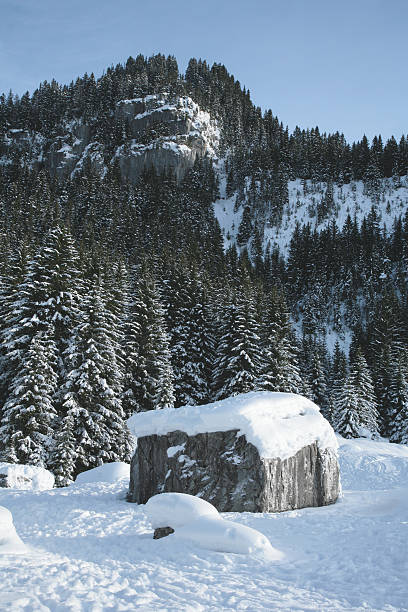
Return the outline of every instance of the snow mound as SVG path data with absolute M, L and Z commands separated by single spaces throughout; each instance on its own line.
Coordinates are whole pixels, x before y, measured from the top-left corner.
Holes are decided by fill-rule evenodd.
M 302 448 L 317 441 L 320 449 L 330 448 L 336 450 L 338 445 L 333 429 L 328 422 L 321 414 L 318 406 L 303 396 L 287 393 L 259 392 L 242 394 L 202 406 L 186 406 L 175 409 L 170 408 L 134 414 L 128 421 L 128 427 L 135 436 L 161 435 L 180 430 L 191 436 L 202 433 L 235 430 L 239 430 L 239 434 L 245 435 L 247 441 L 256 447 L 261 457 L 285 459 L 294 455 Z
M 1 462 L 0 465 L 0 483 L 3 477 L 6 481 L 4 486 L 8 488 L 23 490 L 48 490 L 53 488 L 55 480 L 53 474 L 47 470 L 37 466 L 17 464 L 13 464 Z
M 220 517 L 202 516 L 197 519 L 187 524 L 176 530 L 172 537 L 189 541 L 201 548 L 217 552 L 242 554 L 259 555 L 268 560 L 278 560 L 282 558 L 283 554 L 272 547 L 268 538 L 258 531 L 252 528 L 231 521 L 225 520 Z
M 164 493 L 153 496 L 145 505 L 146 514 L 154 529 L 169 526 L 176 530 L 172 537 L 183 540 L 187 540 L 201 548 L 217 552 L 260 555 L 266 560 L 277 560 L 283 557 L 282 553 L 272 547 L 267 537 L 255 529 L 230 521 L 222 519 L 215 507 L 207 501 L 191 495 L 180 493 Z
M 23 553 L 27 551 L 26 547 L 19 537 L 14 526 L 11 512 L 6 508 L 0 505 L 0 554 L 8 554 Z
M 175 529 L 182 527 L 189 523 L 194 521 L 199 518 L 206 516 L 212 518 L 219 519 L 219 513 L 213 505 L 203 499 L 182 493 L 173 493 L 169 492 L 156 495 L 151 497 L 145 505 L 145 510 L 152 525 L 153 529 L 170 526 Z
M 113 483 L 121 479 L 125 478 L 129 479 L 130 475 L 130 466 L 128 463 L 120 462 L 111 462 L 83 472 L 77 476 L 75 483 L 80 484 L 103 482 Z
M 408 446 L 379 441 L 369 440 L 365 438 L 353 439 L 345 439 L 338 435 L 339 445 L 339 459 L 343 489 L 354 490 L 385 490 L 395 487 L 408 486 Z

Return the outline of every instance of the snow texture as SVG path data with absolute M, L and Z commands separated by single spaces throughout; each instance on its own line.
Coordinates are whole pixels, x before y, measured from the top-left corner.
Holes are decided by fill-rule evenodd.
M 151 497 L 145 505 L 145 511 L 152 525 L 153 529 L 170 526 L 175 530 L 202 517 L 207 516 L 215 519 L 219 519 L 220 515 L 214 506 L 207 501 L 191 495 L 180 493 L 162 493 Z
M 266 536 L 254 529 L 244 525 L 217 517 L 203 516 L 193 521 L 176 530 L 172 537 L 183 540 L 188 540 L 200 548 L 210 550 L 217 552 L 230 553 L 253 555 L 258 555 L 269 561 L 274 561 L 282 559 L 282 553 L 272 547 L 270 542 Z
M 95 612 L 105 610 L 129 610 L 178 612 L 261 611 L 313 611 L 399 612 L 408 610 L 407 555 L 408 495 L 408 447 L 361 439 L 345 441 L 340 439 L 340 461 L 343 467 L 344 497 L 334 505 L 273 514 L 229 513 L 221 517 L 260 531 L 285 556 L 279 561 L 271 562 L 255 555 L 230 554 L 200 549 L 188 540 L 172 536 L 155 541 L 145 507 L 125 502 L 127 479 L 111 483 L 74 484 L 67 488 L 38 492 L 0 489 L 0 504 L 11 510 L 18 533 L 31 550 L 25 555 L 2 555 L 0 559 L 0 610 L 32 612 Z M 371 472 L 370 461 L 375 464 L 376 477 L 371 487 L 367 487 L 367 471 Z
M 15 489 L 24 490 L 36 490 L 40 491 L 45 490 L 52 489 L 54 485 L 54 475 L 49 471 L 41 467 L 29 465 L 13 464 L 1 462 L 0 465 L 0 485 Z
M 6 508 L 0 505 L 0 554 L 18 554 L 28 552 L 26 547 L 19 537 L 14 526 L 11 512 Z M 1 597 L 0 599 L 0 605 L 1 603 Z
M 285 393 L 259 392 L 253 392 L 228 398 L 224 400 L 198 407 L 186 406 L 175 409 L 165 409 L 134 414 L 128 421 L 129 430 L 137 437 L 153 435 L 164 435 L 179 430 L 190 436 L 202 433 L 221 432 L 238 429 L 238 435 L 245 435 L 247 441 L 256 447 L 261 457 L 285 459 L 294 456 L 296 452 L 316 441 L 321 450 L 328 448 L 336 450 L 338 445 L 333 429 L 320 413 L 318 406 L 303 396 Z
M 120 462 L 111 462 L 86 471 L 78 475 L 75 481 L 78 484 L 102 482 L 113 483 L 124 478 L 129 478 L 130 466 L 128 463 Z

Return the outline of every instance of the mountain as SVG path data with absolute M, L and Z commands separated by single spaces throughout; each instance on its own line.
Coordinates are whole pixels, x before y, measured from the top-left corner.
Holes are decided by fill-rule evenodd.
M 146 58 L 140 55 L 109 69 L 99 78 L 87 74 L 68 85 L 43 82 L 33 94 L 0 96 L 0 302 L 2 346 L 0 364 L 0 437 L 6 459 L 51 464 L 63 483 L 82 470 L 102 460 L 94 449 L 109 442 L 111 460 L 126 460 L 129 444 L 122 430 L 125 417 L 133 411 L 187 403 L 199 404 L 253 389 L 301 392 L 317 402 L 342 435 L 388 435 L 396 442 L 408 436 L 408 289 L 408 138 L 347 143 L 342 133 L 322 134 L 318 129 L 289 131 L 270 110 L 264 113 L 252 103 L 250 93 L 221 65 L 193 59 L 182 76 L 174 57 L 161 54 Z M 115 432 L 95 426 L 109 410 Z M 87 346 L 92 348 L 92 373 L 88 368 Z M 43 393 L 36 394 L 40 379 Z M 88 440 L 100 436 L 92 446 Z

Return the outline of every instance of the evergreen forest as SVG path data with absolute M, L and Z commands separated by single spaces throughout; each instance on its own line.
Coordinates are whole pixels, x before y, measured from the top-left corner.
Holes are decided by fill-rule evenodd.
M 289 132 L 271 111 L 263 112 L 252 103 L 250 93 L 220 64 L 191 59 L 185 74 L 180 74 L 175 57 L 158 54 L 147 59 L 141 55 L 107 69 L 100 78 L 87 74 L 68 85 L 44 82 L 33 93 L 0 95 L 0 460 L 44 466 L 55 474 L 59 487 L 71 483 L 78 473 L 106 462 L 129 461 L 134 447 L 125 421 L 133 412 L 207 403 L 252 390 L 283 391 L 303 394 L 316 402 L 337 432 L 346 437 L 386 437 L 395 442 L 408 444 L 408 138 L 347 143 L 342 133 L 322 134 L 318 128 Z M 180 177 L 147 164 L 136 181 L 124 177 L 120 154 L 134 139 L 129 122 L 116 112 L 118 102 L 158 95 L 174 100 L 187 95 L 218 124 L 219 130 L 218 156 L 197 155 Z M 90 154 L 74 172 L 57 174 L 47 161 L 62 139 L 76 139 L 71 130 L 73 124 L 85 127 L 94 148 L 98 146 L 99 166 Z M 286 252 L 264 239 L 267 228 L 280 227 L 289 201 L 289 182 L 296 181 L 301 194 L 316 197 L 307 218 L 290 224 L 290 241 Z M 339 225 L 339 194 L 360 185 L 372 204 L 368 213 L 358 216 L 350 210 Z M 214 203 L 223 199 L 241 213 L 235 237 L 228 239 L 214 211 Z M 153 147 L 168 136 L 168 125 L 157 122 L 139 136 L 141 144 Z M 400 194 L 401 206 L 394 207 L 390 194 Z M 386 227 L 383 222 L 384 213 L 393 221 Z

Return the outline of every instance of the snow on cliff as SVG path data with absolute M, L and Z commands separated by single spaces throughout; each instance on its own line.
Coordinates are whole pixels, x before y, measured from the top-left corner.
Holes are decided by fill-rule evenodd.
M 256 447 L 261 457 L 267 458 L 278 457 L 285 459 L 292 456 L 302 448 L 317 441 L 319 448 L 337 449 L 338 445 L 333 429 L 315 404 L 303 396 L 288 393 L 250 392 L 198 407 L 186 406 L 175 409 L 165 409 L 134 414 L 128 421 L 129 430 L 137 437 L 152 435 L 162 435 L 179 430 L 191 436 L 202 433 L 233 430 L 238 429 L 240 434 L 245 435 L 247 441 Z

